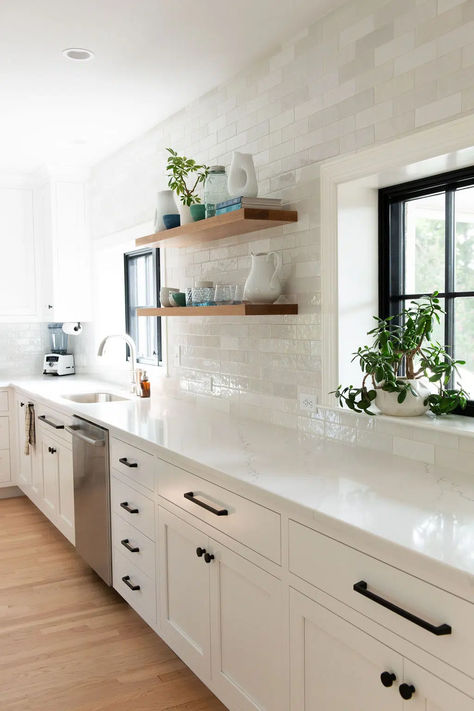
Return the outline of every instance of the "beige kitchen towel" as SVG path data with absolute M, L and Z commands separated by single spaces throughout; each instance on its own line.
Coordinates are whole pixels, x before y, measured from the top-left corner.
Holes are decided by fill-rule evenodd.
M 25 414 L 25 442 L 24 451 L 25 455 L 30 455 L 30 446 L 35 445 L 36 438 L 35 427 L 35 415 L 34 404 L 28 403 L 26 407 Z

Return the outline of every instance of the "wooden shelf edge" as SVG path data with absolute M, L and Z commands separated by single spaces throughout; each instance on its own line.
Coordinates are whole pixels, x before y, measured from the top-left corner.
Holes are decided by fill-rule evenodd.
M 298 304 L 231 304 L 229 305 L 181 307 L 169 307 L 145 308 L 137 309 L 137 316 L 167 317 L 186 316 L 242 316 L 265 315 L 293 315 L 298 313 Z
M 292 223 L 298 221 L 298 215 L 296 211 L 288 210 L 275 210 L 248 208 L 241 209 L 174 228 L 135 239 L 136 247 L 182 247 L 198 245 L 202 242 L 211 241 L 228 237 Z

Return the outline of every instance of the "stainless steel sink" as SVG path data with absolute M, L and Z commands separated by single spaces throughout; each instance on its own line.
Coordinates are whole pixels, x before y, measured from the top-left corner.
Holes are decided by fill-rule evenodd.
M 69 400 L 80 403 L 103 403 L 128 400 L 129 398 L 124 397 L 110 393 L 104 392 L 97 392 L 93 393 L 83 393 L 64 395 L 62 397 Z

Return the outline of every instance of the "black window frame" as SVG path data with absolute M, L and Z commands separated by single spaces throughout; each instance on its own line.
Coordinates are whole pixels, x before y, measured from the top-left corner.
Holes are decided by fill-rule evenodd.
M 154 295 L 154 303 L 145 305 L 156 307 L 160 304 L 159 295 L 161 286 L 160 281 L 160 250 L 157 248 L 144 248 L 124 253 L 124 280 L 125 302 L 125 327 L 126 333 L 136 340 L 136 335 L 131 332 L 131 309 L 129 295 L 129 265 L 131 260 L 141 256 L 152 255 L 153 260 L 155 284 Z M 156 327 L 156 341 L 153 354 L 149 357 L 144 358 L 139 356 L 137 347 L 137 363 L 149 366 L 160 366 L 162 362 L 162 342 L 161 317 L 156 317 L 157 322 Z M 127 357 L 129 355 L 127 347 Z
M 396 314 L 401 310 L 403 302 L 422 297 L 422 293 L 406 294 L 403 289 L 405 266 L 404 262 L 405 248 L 405 224 L 404 203 L 409 200 L 445 192 L 445 291 L 440 291 L 439 297 L 444 299 L 446 312 L 444 340 L 445 344 L 454 344 L 455 300 L 461 297 L 474 297 L 474 291 L 456 291 L 455 286 L 455 191 L 467 187 L 474 187 L 474 165 L 466 168 L 451 171 L 383 188 L 378 192 L 379 228 L 379 315 L 383 319 Z M 474 400 L 470 400 L 464 410 L 459 410 L 455 413 L 474 417 Z

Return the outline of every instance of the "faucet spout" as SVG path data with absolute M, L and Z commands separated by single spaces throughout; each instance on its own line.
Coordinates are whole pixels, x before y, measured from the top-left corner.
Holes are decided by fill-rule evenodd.
M 110 339 L 121 339 L 125 341 L 130 350 L 130 357 L 129 359 L 131 364 L 130 375 L 130 392 L 138 395 L 136 364 L 137 366 L 137 350 L 135 342 L 128 334 L 122 333 L 118 334 L 113 334 L 105 336 L 102 340 L 99 345 L 97 354 L 99 357 L 103 356 L 106 343 Z

